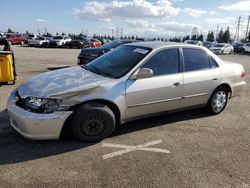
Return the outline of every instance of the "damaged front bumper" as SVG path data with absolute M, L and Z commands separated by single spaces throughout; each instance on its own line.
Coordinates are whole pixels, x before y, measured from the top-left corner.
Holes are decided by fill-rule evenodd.
M 10 118 L 10 123 L 13 128 L 23 136 L 26 138 L 36 140 L 58 139 L 60 136 L 61 131 L 64 124 L 67 119 L 72 113 L 72 111 L 57 111 L 53 113 L 47 114 L 40 114 L 29 112 L 16 105 L 16 102 L 18 99 L 17 95 L 16 97 L 16 92 L 12 92 L 10 96 L 9 97 L 7 108 Z

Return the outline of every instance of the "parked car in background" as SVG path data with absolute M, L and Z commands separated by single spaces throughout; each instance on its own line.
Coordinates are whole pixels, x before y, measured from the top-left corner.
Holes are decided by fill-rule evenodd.
M 13 35 L 12 35 L 9 37 L 7 39 L 10 44 L 22 44 L 23 46 L 25 38 L 20 34 L 15 34 Z
M 84 66 L 78 66 L 47 72 L 33 78 L 22 84 L 10 94 L 7 105 L 11 126 L 24 137 L 31 139 L 59 139 L 63 127 L 70 131 L 74 137 L 82 141 L 99 141 L 111 135 L 117 125 L 141 118 L 159 114 L 168 111 L 174 111 L 197 107 L 204 107 L 210 114 L 215 115 L 221 113 L 225 108 L 229 99 L 240 94 L 245 86 L 245 73 L 242 65 L 224 62 L 208 49 L 198 46 L 183 44 L 159 42 L 142 42 L 123 45 L 107 53 Z
M 100 47 L 96 48 L 86 48 L 82 49 L 78 57 L 78 60 L 77 64 L 80 65 L 86 64 L 90 62 L 100 56 L 114 49 L 123 44 L 135 42 L 138 42 L 135 40 L 115 40 L 111 42 L 109 42 Z
M 0 38 L 6 38 L 6 34 L 5 36 L 4 32 L 0 32 Z
M 41 47 L 45 46 L 45 43 L 48 44 L 50 39 L 51 38 L 47 37 L 37 36 L 37 37 L 33 39 L 29 39 L 28 41 L 28 45 L 31 46 L 37 47 Z
M 67 36 L 54 36 L 54 38 L 53 36 L 49 42 L 49 47 L 61 47 L 67 43 L 71 41 L 71 38 Z
M 232 54 L 234 51 L 234 47 L 232 45 L 223 43 L 220 43 L 216 44 L 212 47 L 209 49 L 216 54 Z
M 27 44 L 28 44 L 28 41 L 31 40 L 35 39 L 38 35 L 34 34 L 30 34 L 26 35 L 24 43 Z
M 197 45 L 198 46 L 202 46 L 203 44 L 203 42 L 198 40 L 185 40 L 184 43 L 189 44 Z
M 88 39 L 89 47 L 94 48 L 102 46 L 102 42 L 97 39 Z
M 243 47 L 243 52 L 246 53 L 250 53 L 250 43 L 245 43 Z
M 83 38 L 79 37 L 81 38 L 76 38 L 67 43 L 63 45 L 64 47 L 73 48 L 77 48 L 81 49 L 79 48 L 89 47 L 89 40 L 85 38 Z
M 209 49 L 214 45 L 213 42 L 205 41 L 207 42 L 203 42 L 203 46 Z
M 234 50 L 234 52 L 237 53 L 243 53 L 244 51 L 243 45 L 245 44 L 241 43 L 235 43 L 233 44 Z

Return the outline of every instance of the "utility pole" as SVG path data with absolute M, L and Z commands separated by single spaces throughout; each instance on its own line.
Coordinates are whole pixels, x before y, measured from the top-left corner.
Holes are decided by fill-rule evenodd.
M 239 33 L 241 20 L 241 16 L 239 16 L 238 23 L 237 24 L 236 31 L 234 37 L 234 42 L 238 42 L 239 40 Z
M 123 38 L 123 28 L 121 28 L 121 38 Z
M 219 30 L 219 25 L 217 25 L 217 27 L 215 39 L 215 43 L 217 43 L 218 34 Z
M 114 29 L 112 29 L 112 37 L 114 37 Z
M 250 19 L 250 16 L 248 16 L 248 20 L 246 32 L 246 37 L 245 37 L 247 41 L 248 32 Z

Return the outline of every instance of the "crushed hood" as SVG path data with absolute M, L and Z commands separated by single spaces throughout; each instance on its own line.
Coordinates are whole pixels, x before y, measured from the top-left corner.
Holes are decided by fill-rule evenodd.
M 62 69 L 54 71 L 47 72 L 33 78 L 20 86 L 18 90 L 19 93 L 22 98 L 25 98 L 29 96 L 41 97 L 50 98 L 64 96 L 69 96 L 79 94 L 80 92 L 97 88 L 102 84 L 108 81 L 108 78 L 98 75 L 86 70 L 79 66 L 75 67 Z

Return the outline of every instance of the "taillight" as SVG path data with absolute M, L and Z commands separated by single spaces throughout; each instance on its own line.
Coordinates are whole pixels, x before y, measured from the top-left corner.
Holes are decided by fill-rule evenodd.
M 246 76 L 244 69 L 243 68 L 241 75 L 241 79 L 244 80 Z

